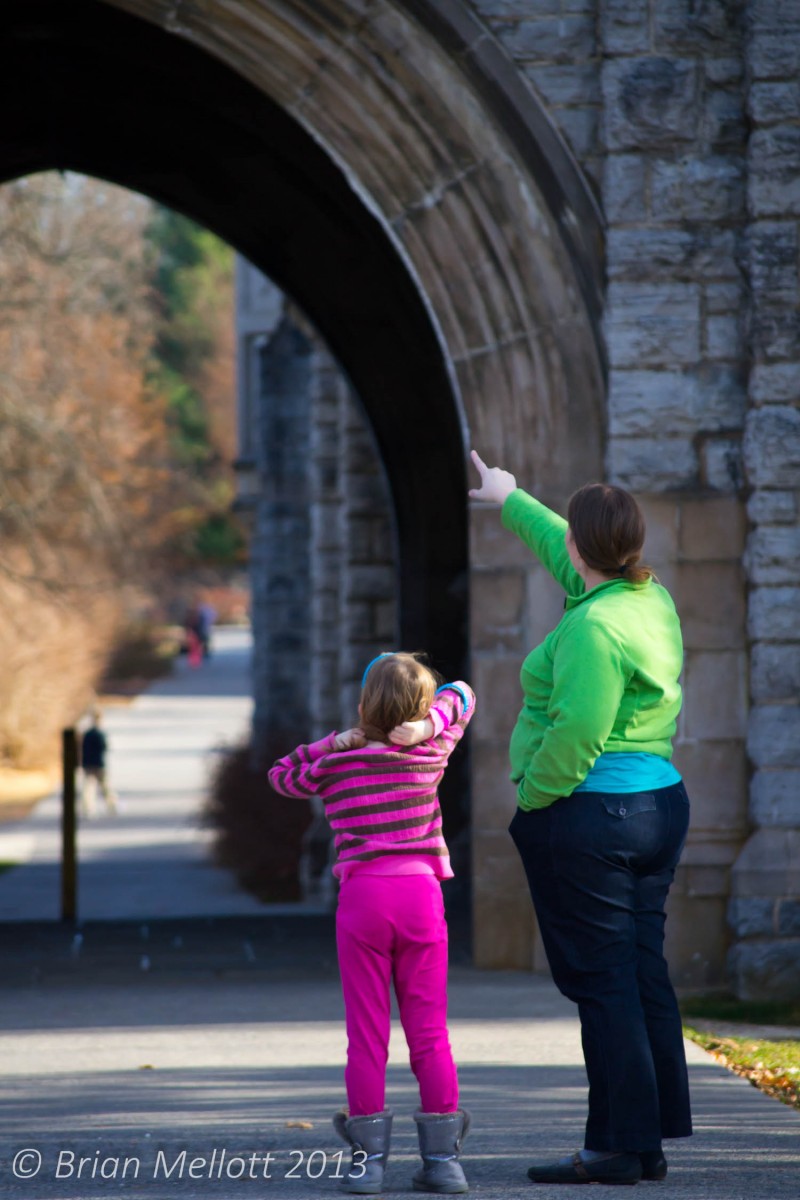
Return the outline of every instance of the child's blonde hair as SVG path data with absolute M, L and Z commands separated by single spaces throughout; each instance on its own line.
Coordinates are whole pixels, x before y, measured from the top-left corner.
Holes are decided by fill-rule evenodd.
M 364 676 L 361 698 L 360 725 L 369 740 L 387 740 L 388 733 L 397 726 L 407 721 L 422 719 L 428 715 L 440 679 L 435 672 L 421 661 L 419 654 L 400 652 L 381 655 L 368 666 Z

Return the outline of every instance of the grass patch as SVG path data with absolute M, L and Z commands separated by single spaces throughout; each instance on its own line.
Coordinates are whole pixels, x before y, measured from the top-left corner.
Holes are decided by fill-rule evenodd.
M 787 1104 L 800 1109 L 800 1038 L 772 1039 L 722 1035 L 709 1030 L 700 1031 L 692 1026 L 692 1018 L 702 1020 L 704 1024 L 740 1023 L 745 1026 L 787 1026 L 800 1028 L 800 1001 L 744 1001 L 730 995 L 684 997 L 680 1004 L 686 1036 L 697 1043 L 723 1065 L 735 1073 L 749 1079 L 754 1086 Z
M 686 1025 L 685 1034 L 706 1050 L 719 1062 L 735 1073 L 746 1078 L 759 1089 L 789 1105 L 800 1109 L 800 1041 L 790 1039 L 774 1041 L 742 1037 L 725 1037 L 699 1031 Z
M 0 875 L 7 871 L 12 869 L 18 865 L 17 863 L 13 862 L 4 861 L 0 861 Z

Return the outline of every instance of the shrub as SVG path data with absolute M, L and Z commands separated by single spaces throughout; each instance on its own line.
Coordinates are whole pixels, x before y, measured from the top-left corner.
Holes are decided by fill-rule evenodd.
M 0 659 L 3 663 L 3 684 L 0 688 L 0 764 L 20 769 L 47 768 L 59 761 L 62 729 L 75 723 L 95 698 L 95 685 L 120 616 L 117 597 L 106 592 L 60 596 L 34 589 L 0 572 Z
M 134 622 L 121 629 L 116 638 L 105 668 L 104 676 L 99 686 L 99 691 L 112 691 L 128 683 L 139 687 L 151 681 L 167 676 L 171 673 L 173 659 L 179 653 L 181 640 L 175 630 L 168 627 L 141 622 Z
M 215 831 L 214 856 L 218 865 L 231 870 L 242 888 L 266 903 L 302 900 L 299 872 L 304 834 L 313 820 L 309 801 L 280 796 L 270 788 L 265 767 L 255 767 L 250 742 L 223 749 L 212 773 L 203 821 Z M 282 734 L 261 747 L 260 761 L 271 763 L 291 745 L 297 745 L 303 738 Z

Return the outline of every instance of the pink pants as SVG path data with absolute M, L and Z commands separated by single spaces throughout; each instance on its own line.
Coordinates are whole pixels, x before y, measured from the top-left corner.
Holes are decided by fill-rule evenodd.
M 386 1067 L 390 1029 L 390 985 L 393 980 L 403 1027 L 409 1048 L 411 1065 L 420 1087 L 421 1111 L 443 1113 L 458 1109 L 458 1082 L 447 1030 L 447 1001 L 448 937 L 440 882 L 432 875 L 383 876 L 356 875 L 342 883 L 336 920 L 338 954 L 345 1006 L 348 1047 L 345 1080 L 351 1116 L 384 1112 Z

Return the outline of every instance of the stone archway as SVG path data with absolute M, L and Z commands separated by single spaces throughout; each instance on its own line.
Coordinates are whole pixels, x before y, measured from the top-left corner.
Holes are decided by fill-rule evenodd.
M 518 704 L 517 665 L 538 627 L 539 575 L 513 545 L 497 537 L 496 514 L 467 514 L 465 458 L 469 440 L 556 503 L 580 480 L 602 472 L 604 375 L 598 330 L 599 223 L 579 172 L 531 96 L 503 86 L 501 54 L 466 8 L 420 5 L 334 0 L 326 7 L 265 0 L 76 0 L 67 7 L 51 0 L 6 4 L 1 19 L 6 110 L 16 113 L 0 162 L 0 179 L 55 165 L 101 175 L 180 208 L 220 233 L 275 280 L 309 315 L 349 374 L 369 413 L 387 469 L 399 524 L 402 639 L 428 646 L 447 670 L 462 669 L 469 650 L 482 708 L 473 733 L 476 956 L 484 964 L 524 965 L 530 961 L 530 934 L 516 918 L 520 886 L 504 831 L 510 788 L 503 785 L 506 736 Z

